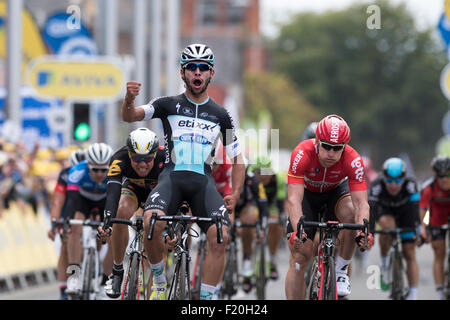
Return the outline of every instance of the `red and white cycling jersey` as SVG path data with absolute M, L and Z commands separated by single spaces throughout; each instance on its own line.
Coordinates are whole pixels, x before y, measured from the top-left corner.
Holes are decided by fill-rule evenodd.
M 430 226 L 441 226 L 447 224 L 447 220 L 450 213 L 450 191 L 444 191 L 439 188 L 438 182 L 434 179 L 430 181 L 427 181 L 425 186 L 420 195 L 420 208 L 425 209 L 430 209 Z
M 331 190 L 347 179 L 349 184 L 350 191 L 362 191 L 367 190 L 364 174 L 364 166 L 361 156 L 351 146 L 346 145 L 340 160 L 334 165 L 328 168 L 324 168 L 319 161 L 314 139 L 309 139 L 301 142 L 292 152 L 288 176 L 288 184 L 303 184 L 307 190 L 314 192 L 323 192 Z
M 216 184 L 217 191 L 224 197 L 224 196 L 231 195 L 232 193 L 231 175 L 232 169 L 232 164 L 230 163 L 222 163 L 224 164 L 219 164 L 217 169 L 216 171 L 212 173 L 212 175 Z

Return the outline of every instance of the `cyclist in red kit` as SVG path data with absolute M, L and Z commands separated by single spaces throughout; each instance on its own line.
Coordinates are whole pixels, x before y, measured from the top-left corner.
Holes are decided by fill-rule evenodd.
M 348 143 L 350 139 L 350 129 L 344 119 L 336 115 L 329 115 L 320 121 L 317 127 L 315 139 L 310 139 L 303 141 L 293 150 L 288 175 L 288 188 L 287 211 L 289 215 L 289 221 L 286 232 L 292 234 L 289 240 L 290 256 L 290 263 L 286 278 L 285 287 L 287 299 L 304 299 L 306 290 L 304 275 L 313 253 L 313 241 L 316 229 L 306 227 L 304 235 L 296 235 L 298 221 L 303 214 L 306 221 L 319 221 L 318 214 L 326 204 L 325 220 L 337 220 L 344 223 L 354 223 L 363 224 L 363 219 L 369 220 L 369 209 L 362 157 Z M 344 296 L 349 295 L 351 290 L 347 270 L 356 248 L 356 243 L 365 249 L 369 249 L 373 243 L 373 236 L 369 233 L 368 246 L 364 247 L 364 233 L 351 230 L 342 230 L 339 235 L 340 245 L 339 254 L 336 258 L 336 275 L 338 296 Z
M 231 173 L 232 169 L 232 165 L 231 160 L 227 157 L 226 152 L 224 147 L 221 143 L 217 147 L 215 157 L 212 164 L 212 175 L 216 184 L 216 188 L 219 193 L 224 197 L 232 194 Z
M 426 182 L 420 194 L 420 216 L 422 223 L 422 237 L 426 237 L 424 219 L 427 210 L 429 210 L 430 218 L 429 222 L 431 243 L 434 253 L 433 272 L 437 297 L 438 299 L 445 300 L 444 285 L 445 274 L 444 269 L 446 252 L 445 235 L 445 231 L 432 227 L 439 227 L 447 224 L 450 218 L 450 157 L 444 156 L 436 156 L 433 160 L 431 165 L 435 176 Z

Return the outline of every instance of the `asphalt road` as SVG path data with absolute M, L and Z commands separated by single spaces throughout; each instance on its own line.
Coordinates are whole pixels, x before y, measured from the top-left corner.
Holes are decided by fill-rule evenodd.
M 367 261 L 364 267 L 361 266 L 360 259 L 354 257 L 353 262 L 353 268 L 351 280 L 352 290 L 349 300 L 385 300 L 389 299 L 389 294 L 378 289 L 376 275 L 380 259 L 379 254 L 379 246 L 376 244 L 367 254 Z M 420 275 L 418 295 L 418 300 L 432 300 L 436 299 L 432 271 L 433 253 L 430 245 L 425 245 L 417 249 L 417 255 L 420 271 Z M 0 293 L 0 300 L 57 300 L 59 296 L 58 282 L 53 282 L 46 284 L 6 293 Z M 284 288 L 285 276 L 288 268 L 289 252 L 286 244 L 280 248 L 278 255 L 278 265 L 280 276 L 278 280 L 274 281 L 269 281 L 267 287 L 267 299 L 276 300 L 286 300 Z M 247 294 L 240 289 L 234 299 L 243 300 L 252 300 L 256 299 L 254 290 Z

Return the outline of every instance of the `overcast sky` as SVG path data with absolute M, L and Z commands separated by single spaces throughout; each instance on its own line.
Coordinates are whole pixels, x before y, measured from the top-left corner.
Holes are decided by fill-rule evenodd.
M 327 10 L 337 10 L 345 8 L 354 3 L 366 3 L 369 5 L 376 1 L 350 0 L 265 0 L 261 0 L 260 4 L 261 8 L 261 30 L 265 35 L 272 36 L 277 35 L 276 21 L 288 21 L 291 14 L 306 11 L 323 12 Z M 394 4 L 401 3 L 405 3 L 416 19 L 418 28 L 426 26 L 436 26 L 444 9 L 444 0 L 388 0 Z M 382 9 L 381 7 L 381 24 L 382 22 Z

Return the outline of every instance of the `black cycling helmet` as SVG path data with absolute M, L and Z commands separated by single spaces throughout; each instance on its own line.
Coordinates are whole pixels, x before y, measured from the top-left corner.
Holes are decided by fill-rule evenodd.
M 319 122 L 311 122 L 306 128 L 303 133 L 302 136 L 302 141 L 308 139 L 315 138 L 316 134 L 316 130 L 318 123 Z
M 384 162 L 383 167 L 383 173 L 386 178 L 390 178 L 395 179 L 404 177 L 406 173 L 406 166 L 407 168 L 405 161 L 400 158 L 396 157 L 391 157 L 393 158 L 389 158 Z
M 450 158 L 447 156 L 440 155 L 433 158 L 433 159 L 431 164 L 432 168 L 436 174 L 441 175 L 445 174 L 446 172 L 450 170 Z

